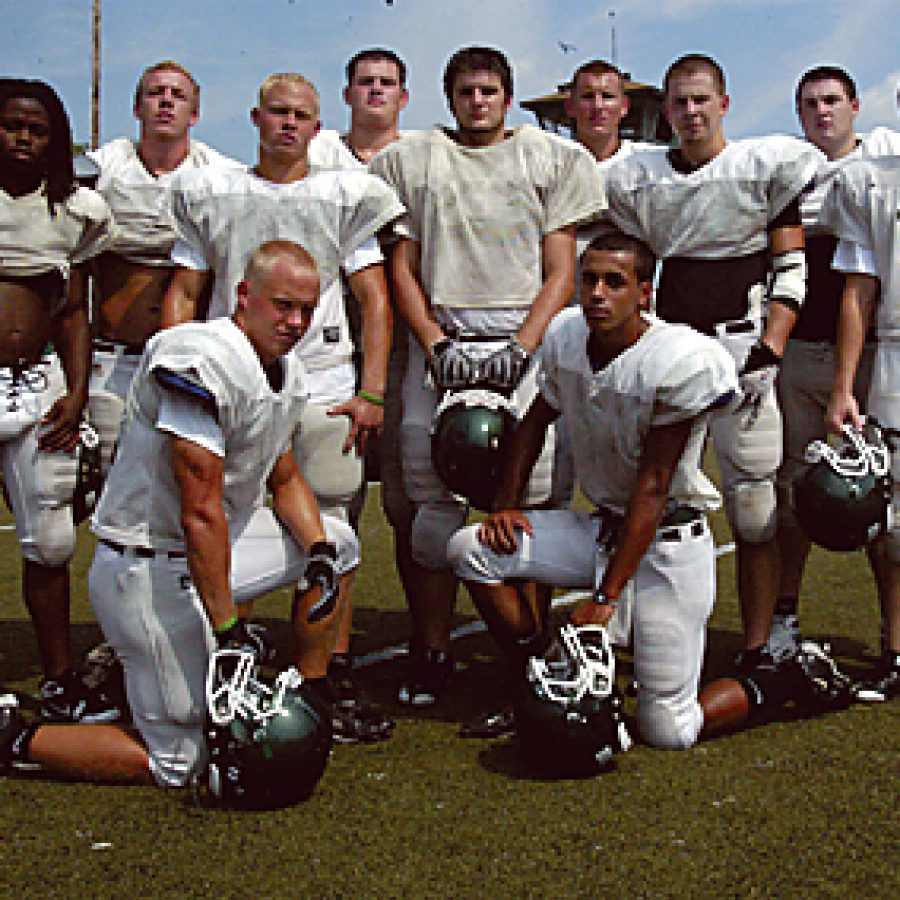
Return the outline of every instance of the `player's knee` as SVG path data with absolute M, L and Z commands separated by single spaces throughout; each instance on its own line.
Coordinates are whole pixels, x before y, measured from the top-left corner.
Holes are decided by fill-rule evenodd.
M 651 746 L 658 749 L 677 750 L 687 749 L 697 742 L 703 723 L 702 710 L 696 700 L 688 704 L 673 703 L 670 698 L 648 694 L 638 698 L 637 718 L 639 730 L 644 740 Z
M 450 565 L 461 580 L 485 583 L 496 582 L 500 580 L 490 563 L 493 554 L 477 538 L 479 526 L 473 525 L 458 530 L 449 541 L 447 548 L 447 557 Z
M 738 481 L 726 496 L 726 510 L 731 527 L 737 539 L 752 544 L 761 544 L 773 539 L 776 529 L 776 498 L 774 484 L 770 479 Z
M 75 531 L 70 507 L 40 510 L 33 520 L 34 527 L 20 537 L 22 555 L 27 560 L 42 566 L 55 567 L 65 565 L 73 556 L 75 545 Z
M 448 503 L 442 504 L 429 504 L 421 505 L 417 511 L 413 524 L 411 535 L 411 547 L 414 561 L 428 570 L 439 571 L 448 567 L 448 545 L 452 537 L 462 526 L 465 520 L 465 510 L 462 506 Z

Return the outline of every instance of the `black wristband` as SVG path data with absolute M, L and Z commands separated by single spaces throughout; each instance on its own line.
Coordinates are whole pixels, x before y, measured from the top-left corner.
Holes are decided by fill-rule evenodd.
M 337 560 L 337 550 L 333 543 L 326 541 L 318 541 L 309 547 L 309 557 L 324 556 L 332 560 Z

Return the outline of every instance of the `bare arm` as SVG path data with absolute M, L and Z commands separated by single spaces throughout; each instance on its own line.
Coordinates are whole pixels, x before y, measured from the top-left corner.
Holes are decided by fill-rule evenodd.
M 172 436 L 171 441 L 174 475 L 180 491 L 181 517 L 190 574 L 214 630 L 231 621 L 236 615 L 230 584 L 231 553 L 228 526 L 223 504 L 223 481 L 224 461 L 209 450 L 183 438 Z
M 515 339 L 530 353 L 534 352 L 540 344 L 550 320 L 566 306 L 574 291 L 574 282 L 576 245 L 575 240 L 576 231 L 574 225 L 544 235 L 541 245 L 543 282 Z
M 273 505 L 275 514 L 297 543 L 306 551 L 316 542 L 327 540 L 317 502 L 311 490 L 297 468 L 292 452 L 288 451 L 278 459 L 268 479 L 268 485 L 273 497 Z
M 374 397 L 384 398 L 387 375 L 387 362 L 390 349 L 392 326 L 392 316 L 383 264 L 369 266 L 350 275 L 348 279 L 353 294 L 360 306 L 362 318 L 363 364 L 360 391 Z M 329 411 L 329 415 L 348 415 L 352 426 L 342 449 L 345 454 L 356 444 L 360 453 L 364 452 L 368 437 L 377 435 L 383 424 L 383 406 L 358 394 L 352 398 Z
M 58 399 L 43 417 L 43 422 L 48 425 L 39 438 L 40 449 L 48 451 L 73 451 L 78 443 L 81 414 L 87 400 L 90 365 L 90 343 L 86 299 L 86 270 L 84 265 L 73 268 L 68 282 L 66 300 L 54 323 L 54 342 L 66 379 L 67 393 Z
M 842 424 L 848 421 L 857 428 L 861 427 L 861 416 L 853 391 L 855 377 L 867 331 L 873 319 L 878 297 L 879 279 L 871 275 L 850 273 L 846 274 L 838 325 L 836 370 L 825 418 L 827 428 L 839 434 Z
M 516 531 L 523 531 L 531 536 L 531 526 L 526 516 L 519 507 L 526 482 L 543 446 L 547 429 L 559 414 L 538 394 L 531 404 L 526 414 L 517 426 L 511 441 L 511 450 L 504 462 L 502 478 L 494 503 L 495 512 L 490 514 L 479 529 L 479 541 L 498 553 L 514 553 L 517 547 Z
M 643 557 L 654 538 L 667 503 L 670 484 L 689 437 L 694 420 L 690 420 L 650 429 L 645 443 L 635 486 L 632 492 L 615 548 L 604 573 L 599 589 L 611 600 L 617 600 L 628 581 L 633 577 Z M 612 616 L 612 606 L 588 602 L 573 611 L 572 620 L 576 625 L 603 624 Z
M 163 299 L 161 317 L 161 328 L 167 328 L 177 324 L 193 321 L 197 317 L 199 300 L 212 280 L 212 272 L 182 268 L 178 268 L 175 273 Z
M 394 301 L 399 315 L 403 318 L 418 341 L 427 352 L 435 342 L 444 337 L 444 333 L 432 315 L 431 304 L 420 284 L 419 277 L 420 245 L 411 239 L 402 238 L 395 244 L 391 256 L 391 275 Z

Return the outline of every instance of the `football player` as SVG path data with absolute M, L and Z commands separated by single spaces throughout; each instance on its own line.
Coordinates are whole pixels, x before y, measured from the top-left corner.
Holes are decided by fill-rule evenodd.
M 432 705 L 446 689 L 453 667 L 448 644 L 457 583 L 446 557 L 447 541 L 465 520 L 467 506 L 445 488 L 431 463 L 430 428 L 442 391 L 466 386 L 485 373 L 521 406 L 534 392 L 532 357 L 552 316 L 566 305 L 573 288 L 576 224 L 593 216 L 603 206 L 592 158 L 581 147 L 531 126 L 508 129 L 505 120 L 513 97 L 513 75 L 506 57 L 494 48 L 468 47 L 454 53 L 444 70 L 443 85 L 456 128 L 436 127 L 391 144 L 375 157 L 370 168 L 394 187 L 408 211 L 396 226 L 399 239 L 392 253 L 392 278 L 395 304 L 413 334 L 403 389 L 402 460 L 405 489 L 416 507 L 411 536 L 417 590 L 408 596 L 411 618 L 410 664 L 397 693 L 402 704 Z M 541 466 L 537 467 L 530 502 L 544 502 L 551 496 L 552 440 L 548 440 Z
M 92 267 L 94 309 L 92 320 L 94 333 L 89 405 L 90 421 L 99 434 L 103 474 L 109 470 L 128 387 L 147 339 L 160 328 L 162 300 L 174 269 L 169 255 L 176 236 L 168 194 L 169 185 L 180 173 L 205 165 L 235 164 L 199 141 L 190 140 L 190 131 L 199 118 L 200 87 L 191 73 L 179 63 L 167 59 L 145 69 L 136 85 L 133 112 L 140 125 L 138 141 L 120 137 L 87 154 L 101 169 L 96 188 L 109 204 L 117 226 L 111 249 L 96 259 Z
M 550 324 L 542 345 L 537 395 L 514 433 L 493 511 L 483 523 L 456 532 L 447 552 L 516 677 L 523 678 L 527 659 L 547 649 L 546 627 L 518 585 L 531 579 L 566 588 L 594 588 L 593 598 L 574 609 L 570 621 L 577 626 L 607 624 L 624 596 L 631 594 L 638 728 L 651 746 L 680 750 L 693 744 L 703 730 L 708 736 L 739 726 L 757 709 L 782 703 L 786 679 L 721 679 L 697 695 L 708 619 L 715 599 L 715 547 L 705 515 L 722 501 L 700 467 L 709 417 L 719 415 L 739 394 L 735 363 L 720 343 L 683 325 L 669 324 L 643 312 L 650 295 L 656 260 L 647 246 L 631 236 L 608 231 L 593 240 L 581 261 L 581 308 L 566 309 Z M 578 482 L 596 510 L 521 510 L 521 496 L 549 425 L 559 417 L 569 420 Z
M 305 373 L 292 348 L 310 326 L 319 296 L 318 273 L 310 255 L 294 243 L 272 240 L 251 254 L 233 316 L 167 329 L 151 338 L 132 381 L 117 454 L 92 523 L 99 542 L 89 577 L 90 598 L 107 637 L 124 665 L 128 699 L 136 731 L 113 725 L 37 726 L 26 723 L 8 699 L 3 714 L 3 763 L 27 760 L 72 777 L 183 786 L 204 766 L 205 687 L 209 657 L 217 646 L 249 650 L 259 658 L 265 654 L 257 632 L 247 629 L 237 616 L 235 605 L 304 576 L 310 588 L 295 598 L 294 616 L 299 672 L 314 685 L 324 680 L 336 614 L 334 606 L 338 578 L 346 578 L 358 563 L 358 542 L 347 524 L 321 514 L 310 489 L 298 471 L 291 447 L 293 429 L 306 400 Z M 272 493 L 272 508 L 263 503 L 266 487 Z
M 171 254 L 178 268 L 164 299 L 163 322 L 167 325 L 190 320 L 203 313 L 200 302 L 206 290 L 211 290 L 208 319 L 230 314 L 241 266 L 260 238 L 294 240 L 310 251 L 319 269 L 322 295 L 313 322 L 295 350 L 309 373 L 310 402 L 303 409 L 293 445 L 299 466 L 324 511 L 348 521 L 348 508 L 362 481 L 362 455 L 369 437 L 381 431 L 392 318 L 377 233 L 403 211 L 394 193 L 382 180 L 357 169 L 309 172 L 308 145 L 319 129 L 319 97 L 313 85 L 299 73 L 280 73 L 264 80 L 251 118 L 259 134 L 259 160 L 251 171 L 207 167 L 184 175 L 174 187 L 174 209 L 180 237 Z M 346 702 L 335 693 L 327 698 L 334 709 L 335 739 L 347 742 L 376 740 L 390 735 L 390 721 L 368 704 Z M 345 275 L 361 310 L 363 357 L 358 389 L 351 340 L 341 288 L 341 272 Z
M 727 141 L 722 124 L 730 104 L 721 67 L 712 58 L 692 53 L 671 64 L 664 79 L 664 112 L 680 138 L 680 148 L 641 149 L 607 171 L 609 214 L 623 230 L 645 239 L 662 261 L 655 308 L 661 319 L 690 325 L 702 333 L 715 337 L 734 356 L 745 398 L 740 408 L 711 422 L 711 435 L 721 473 L 725 508 L 737 545 L 738 592 L 744 629 L 744 650 L 738 664 L 744 673 L 771 662 L 764 650 L 770 631 L 779 579 L 776 533 L 775 475 L 781 458 L 781 423 L 773 386 L 786 341 L 805 296 L 805 262 L 799 196 L 818 168 L 820 154 L 812 145 L 791 138 L 775 137 Z
M 69 721 L 116 718 L 118 712 L 98 694 L 89 692 L 70 664 L 69 627 L 70 589 L 68 564 L 76 544 L 72 508 L 82 413 L 87 397 L 90 356 L 85 284 L 87 262 L 107 247 L 112 221 L 107 204 L 95 192 L 75 185 L 70 124 L 56 92 L 43 82 L 3 78 L 0 82 L 0 399 L 0 453 L 6 497 L 13 513 L 23 558 L 23 594 L 35 628 L 44 677 L 40 689 L 44 717 Z
M 883 624 L 882 657 L 875 674 L 857 690 L 859 700 L 883 701 L 900 694 L 900 538 L 900 507 L 896 487 L 900 471 L 900 454 L 897 450 L 897 437 L 900 426 L 900 383 L 897 338 L 900 333 L 900 154 L 849 160 L 832 179 L 820 213 L 825 227 L 839 238 L 832 267 L 845 275 L 837 337 L 837 363 L 826 415 L 827 426 L 837 432 L 845 421 L 858 428 L 863 424 L 854 388 L 867 334 L 874 323 L 875 331 L 875 354 L 865 411 L 883 428 L 891 447 L 891 473 L 894 485 L 890 528 L 874 544 L 875 570 L 879 577 Z
M 405 62 L 393 51 L 382 47 L 359 50 L 346 64 L 347 83 L 342 94 L 350 112 L 349 129 L 344 133 L 321 129 L 310 143 L 308 154 L 310 172 L 339 169 L 364 169 L 377 152 L 400 137 L 399 118 L 408 101 Z M 410 534 L 412 518 L 411 504 L 404 493 L 400 468 L 400 389 L 406 364 L 408 336 L 406 326 L 399 317 L 394 317 L 385 387 L 383 432 L 368 449 L 369 459 L 377 459 L 381 486 L 382 506 L 394 533 L 395 560 L 403 589 L 407 595 L 416 589 L 411 570 Z M 369 718 L 375 726 L 376 710 L 369 704 L 352 676 L 353 662 L 351 652 L 352 598 L 348 598 L 342 613 L 330 669 L 334 685 L 344 705 L 369 706 Z M 358 358 L 362 340 L 359 309 L 352 297 L 348 298 L 345 285 L 346 311 Z M 365 500 L 365 480 L 349 508 L 350 523 L 356 528 Z M 392 721 L 382 714 L 380 730 L 389 730 Z
M 803 73 L 795 93 L 797 113 L 806 139 L 825 154 L 814 188 L 803 195 L 801 202 L 808 272 L 807 296 L 786 346 L 776 388 L 784 425 L 784 460 L 778 472 L 778 542 L 781 568 L 780 585 L 774 619 L 767 650 L 777 660 L 795 653 L 799 643 L 798 598 L 810 543 L 796 523 L 790 496 L 790 485 L 809 466 L 804 460 L 804 450 L 814 440 L 825 439 L 824 417 L 835 371 L 835 351 L 843 277 L 830 266 L 838 239 L 824 229 L 819 214 L 823 196 L 832 178 L 848 159 L 900 154 L 900 135 L 881 127 L 864 136 L 858 136 L 854 127 L 860 105 L 854 80 L 845 70 L 831 66 L 820 66 Z M 862 347 L 853 393 L 858 403 L 863 403 L 869 386 L 873 349 L 870 339 Z M 878 553 L 869 553 L 880 591 L 888 582 L 878 576 Z

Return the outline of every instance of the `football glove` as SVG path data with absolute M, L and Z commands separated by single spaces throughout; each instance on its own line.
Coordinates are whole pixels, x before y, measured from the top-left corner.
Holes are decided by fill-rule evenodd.
M 854 684 L 850 678 L 839 670 L 835 661 L 830 655 L 828 645 L 820 645 L 810 640 L 803 640 L 796 657 L 796 663 L 801 673 L 802 687 L 797 701 L 812 713 L 817 713 L 847 708 L 852 703 Z
M 445 337 L 432 344 L 428 365 L 438 390 L 453 390 L 463 388 L 474 382 L 478 375 L 478 365 L 469 355 L 461 343 Z
M 479 375 L 479 381 L 489 388 L 504 393 L 510 393 L 518 386 L 528 366 L 530 359 L 530 355 L 526 349 L 513 338 L 506 345 L 495 351 L 480 364 Z
M 257 664 L 269 663 L 274 659 L 275 653 L 273 643 L 267 629 L 259 623 L 250 623 L 240 619 L 223 631 L 215 633 L 218 650 L 234 650 L 251 653 L 254 657 Z
M 337 599 L 339 587 L 339 577 L 336 567 L 337 552 L 334 544 L 324 541 L 318 541 L 310 547 L 309 560 L 304 573 L 304 580 L 308 588 L 318 585 L 322 590 L 322 596 L 307 612 L 307 621 L 312 624 L 326 618 L 334 609 Z
M 767 392 L 772 389 L 782 360 L 770 347 L 761 340 L 757 340 L 753 345 L 739 373 L 739 383 L 744 396 L 737 410 L 751 410 L 750 425 L 755 421 L 761 404 Z

